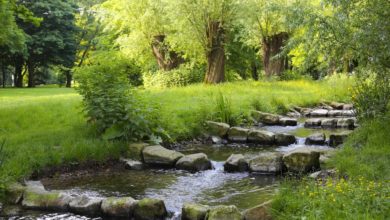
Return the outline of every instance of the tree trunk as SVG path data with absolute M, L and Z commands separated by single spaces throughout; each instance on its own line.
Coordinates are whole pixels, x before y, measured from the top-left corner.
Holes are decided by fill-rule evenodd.
M 251 66 L 252 72 L 251 70 L 252 74 L 252 78 L 256 81 L 258 81 L 259 77 L 258 76 L 258 69 L 255 61 L 252 61 Z
M 281 52 L 286 40 L 288 39 L 288 34 L 284 32 L 268 37 L 264 37 L 263 40 L 263 61 L 265 73 L 267 77 L 268 77 L 274 74 L 279 75 L 285 70 L 287 61 L 285 57 L 276 58 L 275 56 L 279 54 Z
M 5 88 L 6 86 L 6 65 L 4 64 L 2 64 L 2 87 Z
M 31 88 L 35 87 L 35 68 L 33 62 L 29 61 L 27 62 L 28 76 L 28 87 Z
M 23 67 L 23 59 L 19 57 L 16 57 L 15 60 L 15 68 L 14 79 L 14 83 L 15 87 L 22 88 L 23 86 L 23 73 L 22 75 Z
M 71 88 L 72 80 L 72 75 L 70 70 L 67 70 L 65 74 L 66 74 L 66 86 L 67 88 Z
M 208 25 L 206 32 L 208 40 L 208 44 L 207 46 L 208 50 L 206 55 L 207 57 L 207 71 L 205 77 L 205 83 L 211 84 L 223 82 L 225 78 L 225 61 L 224 38 L 224 31 L 220 24 L 220 22 L 216 21 L 211 21 Z
M 165 71 L 168 71 L 177 68 L 180 64 L 184 63 L 184 59 L 177 53 L 176 52 L 171 50 L 165 41 L 165 35 L 156 35 L 158 36 L 154 36 L 154 38 L 151 45 L 152 45 L 152 50 L 155 57 L 157 61 L 159 68 Z

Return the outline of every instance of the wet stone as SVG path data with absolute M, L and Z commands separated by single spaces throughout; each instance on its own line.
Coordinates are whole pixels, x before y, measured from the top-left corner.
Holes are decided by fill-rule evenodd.
M 308 127 L 316 127 L 321 126 L 321 124 L 322 120 L 320 119 L 308 119 L 305 121 L 305 125 L 303 126 Z
M 243 217 L 239 211 L 236 206 L 214 206 L 216 207 L 212 207 L 207 214 L 205 219 L 208 220 L 242 220 Z
M 255 129 L 251 129 L 248 134 L 248 141 L 254 143 L 260 144 L 271 145 L 275 143 L 275 134 L 271 132 L 263 130 Z
M 257 111 L 252 111 L 251 114 L 254 119 L 259 122 L 269 125 L 278 125 L 279 123 L 280 116 L 278 115 L 268 113 Z
M 15 182 L 16 183 L 13 183 L 8 186 L 7 186 L 5 194 L 6 202 L 10 203 L 11 204 L 19 204 L 21 201 L 23 197 L 23 194 L 26 188 L 26 187 L 20 184 Z
M 224 164 L 224 170 L 228 172 L 243 172 L 248 170 L 248 163 L 245 158 L 242 154 L 232 154 L 226 161 Z
M 100 214 L 101 210 L 102 198 L 91 197 L 84 195 L 80 196 L 78 196 L 75 198 L 69 203 L 69 207 L 72 212 L 82 214 L 95 216 Z
M 224 137 L 226 136 L 228 131 L 230 127 L 231 126 L 225 123 L 216 122 L 210 121 L 206 121 L 207 131 L 211 136 L 215 136 Z
M 337 125 L 337 121 L 339 120 L 335 119 L 323 119 L 321 122 L 321 126 L 324 128 L 335 128 Z
M 328 110 L 324 109 L 316 109 L 312 111 L 311 110 L 310 115 L 312 117 L 327 117 L 328 113 Z
M 320 152 L 316 151 L 311 148 L 302 147 L 287 153 L 283 156 L 283 161 L 287 168 L 289 172 L 303 173 L 319 169 L 320 167 L 319 156 L 320 158 Z
M 282 159 L 283 155 L 277 152 L 264 152 L 266 153 L 261 153 L 249 161 L 249 168 L 251 172 L 270 173 L 281 173 L 283 170 L 283 161 Z
M 176 166 L 177 169 L 186 170 L 191 172 L 195 172 L 200 171 L 207 170 L 212 168 L 211 162 L 208 158 L 206 154 L 202 153 L 197 153 L 195 154 L 187 155 L 181 158 L 177 161 Z
M 285 126 L 296 126 L 298 122 L 297 123 L 297 119 L 293 118 L 291 118 L 283 117 L 282 119 L 281 117 L 279 121 L 280 125 Z
M 232 142 L 246 142 L 247 140 L 249 129 L 238 127 L 233 127 L 229 129 L 228 134 L 228 140 Z
M 154 145 L 156 146 L 150 146 L 146 147 L 143 151 L 143 159 L 145 163 L 152 165 L 158 166 L 173 167 L 178 160 L 185 155 L 182 155 L 184 154 L 171 150 L 169 150 L 159 145 Z
M 70 196 L 60 192 L 51 192 L 39 189 L 34 189 L 28 188 L 25 192 L 23 197 L 22 206 L 27 209 L 45 210 L 64 211 L 68 210 L 69 203 L 74 199 Z
M 198 204 L 188 203 L 183 204 L 181 220 L 204 220 L 210 208 L 207 206 Z
M 137 201 L 130 197 L 124 197 L 120 198 L 114 197 L 108 197 L 110 198 L 106 198 L 102 201 L 101 208 L 104 215 L 114 217 L 129 217 L 129 218 L 133 216 L 133 212 L 135 205 Z
M 290 134 L 284 133 L 278 133 L 280 134 L 275 134 L 275 141 L 278 146 L 286 146 L 292 144 L 293 144 L 297 141 L 296 140 L 295 136 Z
M 333 147 L 336 147 L 344 143 L 348 136 L 349 136 L 350 132 L 342 132 L 344 133 L 335 134 L 331 134 L 329 137 L 329 145 Z
M 167 211 L 165 205 L 163 201 L 158 199 L 152 199 L 146 198 L 137 202 L 134 209 L 134 219 L 137 220 L 164 220 L 167 215 Z
M 131 170 L 142 170 L 143 168 L 143 163 L 140 161 L 130 159 L 126 159 L 122 158 L 121 161 L 125 164 L 125 168 Z
M 354 118 L 342 118 L 337 121 L 337 126 L 338 128 L 342 128 L 353 129 L 355 127 L 356 119 Z
M 316 133 L 314 134 L 313 134 L 306 138 L 305 143 L 307 145 L 324 145 L 326 140 L 326 137 L 324 133 Z

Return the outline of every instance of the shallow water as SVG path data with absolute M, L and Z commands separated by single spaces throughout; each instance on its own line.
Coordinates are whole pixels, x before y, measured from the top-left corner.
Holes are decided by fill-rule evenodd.
M 346 130 L 342 129 L 335 130 L 304 128 L 302 121 L 296 126 L 265 126 L 259 128 L 277 133 L 289 133 L 297 136 L 297 143 L 287 146 L 276 146 L 230 145 L 189 145 L 176 149 L 185 154 L 204 152 L 212 161 L 214 169 L 195 173 L 191 173 L 172 169 L 168 170 L 148 169 L 139 171 L 133 170 L 102 172 L 82 176 L 61 178 L 62 177 L 47 179 L 43 182 L 48 190 L 64 190 L 75 195 L 85 194 L 98 197 L 119 196 L 117 197 L 130 196 L 137 199 L 147 198 L 158 198 L 163 200 L 172 216 L 168 219 L 178 219 L 183 203 L 188 202 L 193 202 L 208 205 L 235 205 L 242 210 L 255 206 L 270 199 L 277 188 L 280 178 L 272 175 L 264 175 L 245 173 L 227 173 L 223 171 L 223 163 L 232 153 L 240 153 L 246 155 L 254 155 L 266 151 L 279 151 L 283 152 L 292 150 L 303 145 L 306 136 L 318 132 L 324 132 L 328 137 L 330 133 L 337 133 Z M 51 213 L 32 211 L 20 211 L 17 216 L 9 219 L 40 219 L 44 220 L 61 219 L 68 219 L 75 220 L 92 218 L 66 213 Z M 328 146 L 315 146 L 325 150 Z

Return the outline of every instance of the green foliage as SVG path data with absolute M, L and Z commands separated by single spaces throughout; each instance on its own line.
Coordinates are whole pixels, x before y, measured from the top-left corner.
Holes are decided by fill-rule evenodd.
M 384 180 L 376 182 L 368 180 L 362 177 L 355 177 L 348 180 L 340 179 L 328 179 L 316 182 L 312 180 L 295 181 L 291 180 L 283 184 L 278 195 L 273 200 L 272 207 L 273 217 L 276 219 L 309 219 L 311 220 L 318 219 L 387 219 L 390 211 L 388 204 L 388 198 L 390 190 L 390 186 L 389 182 Z
M 170 71 L 159 70 L 155 72 L 148 72 L 144 73 L 143 78 L 144 86 L 147 88 L 165 88 L 185 86 L 195 83 L 203 82 L 204 74 L 204 68 L 198 67 L 191 65 L 182 65 L 178 68 Z
M 226 123 L 230 125 L 235 125 L 236 123 L 235 119 L 233 115 L 231 100 L 228 98 L 224 96 L 222 92 L 219 92 L 216 97 L 215 99 L 215 103 L 214 118 L 218 121 Z
M 108 140 L 113 139 L 138 140 L 147 138 L 157 131 L 156 125 L 147 117 L 151 115 L 148 108 L 144 105 L 133 89 L 131 89 L 130 82 L 126 72 L 121 67 L 122 61 L 113 59 L 108 62 L 99 63 L 81 68 L 77 72 L 77 79 L 80 85 L 77 89 L 82 96 L 85 110 L 90 122 L 92 122 L 96 125 L 99 132 L 103 133 L 103 138 Z
M 283 72 L 280 76 L 280 80 L 286 80 L 284 81 L 293 80 L 297 80 L 302 79 L 305 77 L 302 74 L 296 71 L 292 70 L 287 70 Z

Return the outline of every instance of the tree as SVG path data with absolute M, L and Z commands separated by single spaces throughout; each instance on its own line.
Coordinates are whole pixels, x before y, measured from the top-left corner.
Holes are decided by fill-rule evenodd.
M 74 14 L 77 7 L 69 1 L 53 0 L 49 0 L 47 1 L 24 1 L 20 3 L 33 12 L 37 16 L 44 18 L 39 27 L 30 24 L 23 21 L 18 21 L 19 25 L 24 31 L 28 35 L 27 40 L 27 52 L 28 56 L 24 59 L 23 58 L 18 60 L 17 69 L 19 70 L 21 66 L 20 60 L 25 62 L 28 73 L 28 87 L 35 87 L 35 72 L 38 67 L 46 67 L 51 64 L 58 65 L 63 65 L 66 67 L 70 67 L 74 64 L 76 49 L 75 34 L 77 30 L 75 24 L 75 18 Z

